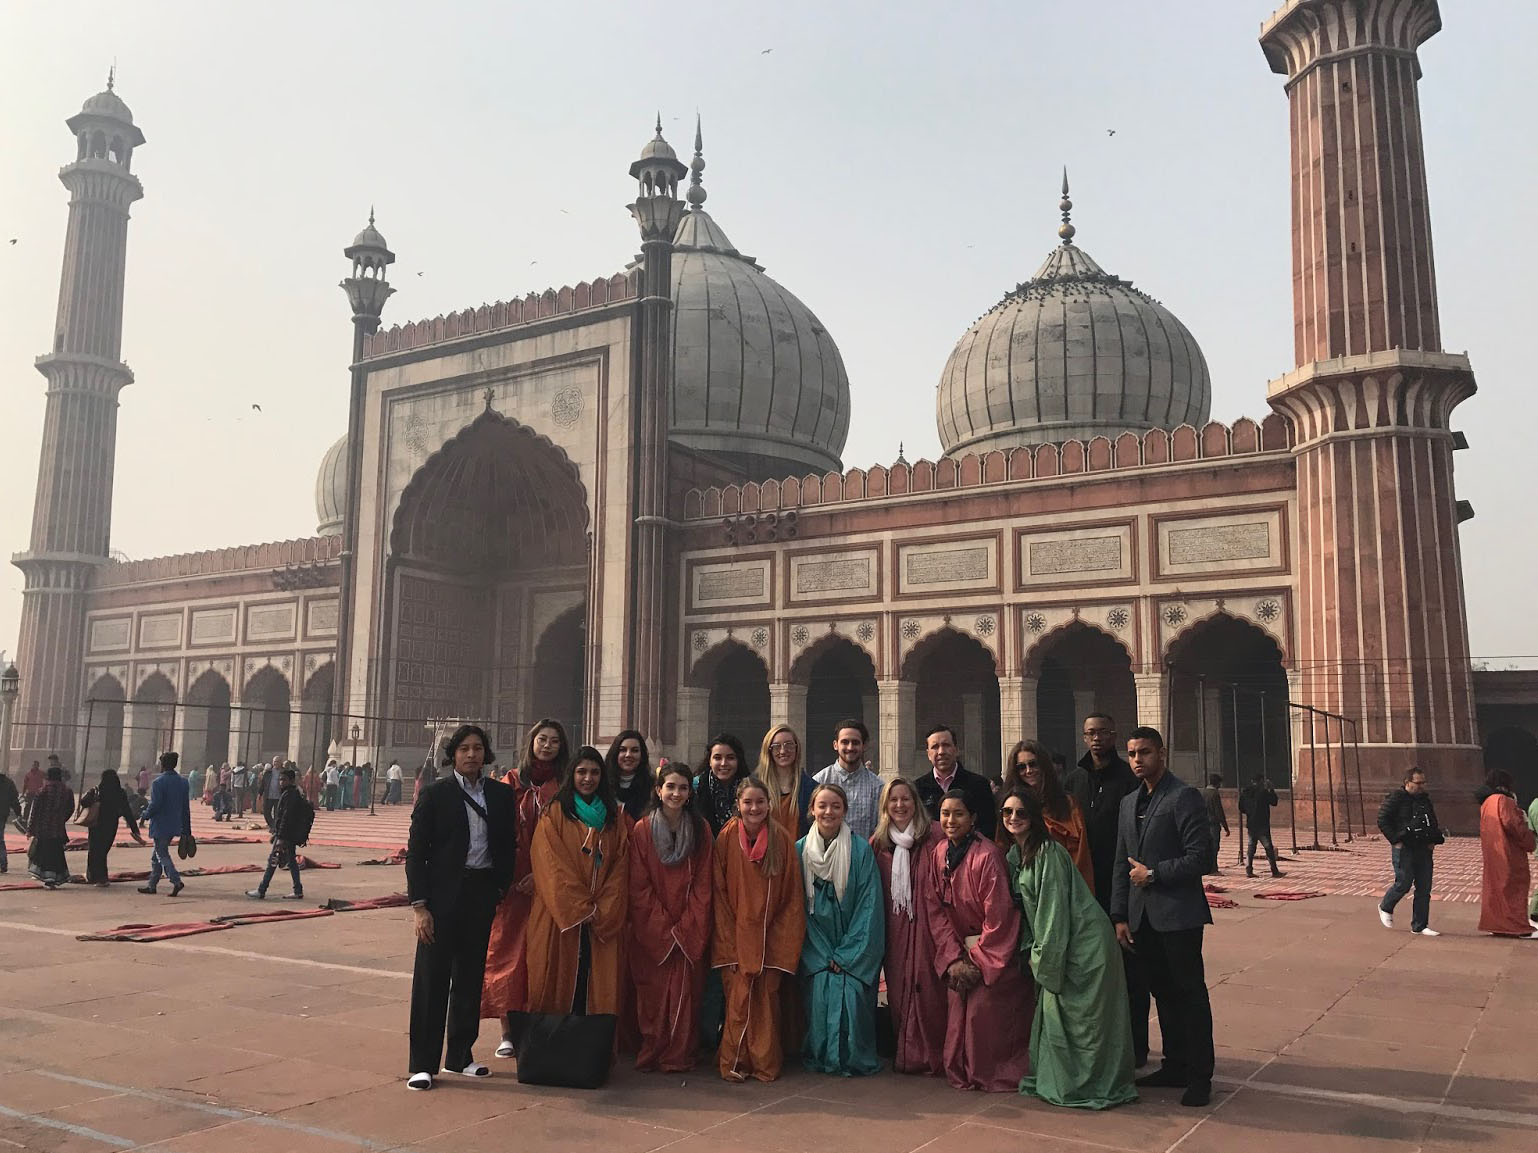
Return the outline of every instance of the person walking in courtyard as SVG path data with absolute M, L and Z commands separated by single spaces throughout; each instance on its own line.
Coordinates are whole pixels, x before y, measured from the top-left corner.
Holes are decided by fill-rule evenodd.
M 23 778 L 20 795 L 23 807 L 22 818 L 22 825 L 30 828 L 30 815 L 34 800 L 44 787 L 46 778 L 39 761 L 34 760 Z
M 19 824 L 22 813 L 19 791 L 7 772 L 4 765 L 0 765 L 0 874 L 8 873 L 8 852 L 5 842 L 5 829 L 15 820 Z
M 1379 904 L 1379 918 L 1385 928 L 1394 928 L 1394 909 L 1401 899 L 1413 889 L 1411 933 L 1434 938 L 1441 934 L 1429 927 L 1429 919 L 1433 873 L 1433 850 L 1445 841 L 1431 796 L 1427 790 L 1425 774 L 1418 767 L 1411 767 L 1405 774 L 1403 787 L 1388 793 L 1378 812 L 1377 825 L 1391 849 L 1394 878 Z
M 1005 796 L 1000 818 L 1012 841 L 1007 857 L 1012 885 L 1023 912 L 1020 950 L 1037 984 L 1037 999 L 1030 1040 L 1030 1073 L 1020 1082 L 1020 1092 L 1060 1106 L 1100 1110 L 1136 1100 L 1131 1029 L 1120 955 L 1113 926 L 1083 876 L 1045 824 L 1043 804 L 1035 793 L 1022 787 Z
M 1268 778 L 1259 776 L 1239 794 L 1238 804 L 1247 828 L 1247 842 L 1245 858 L 1247 877 L 1255 877 L 1254 866 L 1257 846 L 1264 846 L 1272 877 L 1281 877 L 1285 875 L 1277 866 L 1277 854 L 1271 834 L 1271 811 L 1278 803 L 1277 793 Z
M 150 771 L 147 765 L 141 765 L 137 775 L 137 791 L 141 797 L 146 797 L 150 788 L 151 782 L 151 776 Z
M 882 882 L 886 917 L 884 977 L 895 1040 L 894 1071 L 932 1075 L 943 1074 L 947 1007 L 946 989 L 934 967 L 934 945 L 929 922 L 928 892 L 937 884 L 935 846 L 946 840 L 937 823 L 931 822 L 911 781 L 897 777 L 885 784 L 880 805 L 881 816 L 871 841 Z
M 52 890 L 69 881 L 70 875 L 65 856 L 68 834 L 68 822 L 75 809 L 75 796 L 64 782 L 62 768 L 51 764 L 46 771 L 43 786 L 33 799 L 27 828 L 33 840 L 31 874 Z
M 488 1067 L 475 1061 L 472 1050 L 479 1033 L 482 980 L 493 916 L 500 899 L 513 881 L 517 847 L 516 797 L 510 787 L 484 777 L 483 766 L 496 760 L 488 738 L 479 725 L 462 724 L 443 744 L 443 761 L 454 772 L 425 789 L 412 813 L 405 865 L 408 898 L 413 910 L 416 945 L 410 1007 L 408 1089 L 431 1090 L 439 1070 L 477 1079 L 491 1074 Z
M 107 857 L 115 841 L 120 822 L 125 823 L 134 841 L 141 846 L 145 843 L 131 809 L 128 796 L 116 771 L 108 769 L 102 772 L 98 786 L 87 791 L 78 801 L 81 817 L 90 817 L 87 829 L 87 857 L 86 882 L 99 887 L 108 887 Z
M 340 770 L 335 760 L 328 760 L 323 773 L 325 805 L 328 812 L 336 810 L 339 797 L 340 783 Z
M 799 856 L 790 833 L 771 817 L 771 788 L 755 777 L 745 777 L 737 785 L 737 816 L 727 823 L 716 840 L 713 885 L 713 927 L 710 963 L 723 974 L 725 1017 L 718 1054 L 718 1069 L 723 1080 L 740 1083 L 750 1078 L 770 1083 L 782 1072 L 783 1050 L 780 989 L 782 981 L 795 979 L 805 934 L 806 917 Z
M 1206 808 L 1212 851 L 1206 872 L 1214 874 L 1221 872 L 1221 849 L 1222 837 L 1230 832 L 1221 795 L 1222 776 L 1218 774 L 1210 774 L 1207 778 L 1205 787 L 1201 791 Z
M 314 810 L 297 786 L 297 769 L 285 765 L 276 775 L 280 785 L 280 794 L 274 813 L 271 849 L 262 880 L 255 889 L 247 891 L 247 897 L 264 900 L 277 868 L 287 868 L 294 886 L 292 893 L 282 896 L 284 900 L 303 900 L 303 888 L 298 849 L 307 843 L 314 817 Z
M 160 771 L 150 789 L 149 802 L 140 816 L 147 826 L 153 847 L 148 883 L 137 890 L 141 893 L 154 894 L 163 872 L 172 885 L 168 896 L 177 897 L 185 886 L 176 866 L 172 842 L 191 836 L 190 795 L 186 780 L 175 770 L 179 760 L 177 752 L 167 751 L 159 757 Z
M 659 769 L 652 808 L 633 827 L 629 841 L 629 960 L 640 1039 L 635 1068 L 642 1071 L 685 1072 L 694 1067 L 699 1046 L 699 1020 L 708 942 L 711 932 L 714 845 L 707 822 L 695 812 L 692 774 L 684 762 L 673 762 Z
M 244 817 L 248 801 L 248 789 L 249 775 L 247 767 L 242 760 L 237 760 L 231 771 L 229 780 L 230 800 L 234 819 L 240 819 Z
M 798 844 L 806 897 L 806 935 L 799 964 L 808 1016 L 802 1063 L 811 1071 L 842 1076 L 875 1074 L 882 1068 L 876 1048 L 875 1017 L 879 977 L 884 953 L 885 922 L 881 882 L 873 852 L 865 839 L 855 837 L 846 821 L 847 801 L 839 785 L 823 783 L 815 787 L 810 805 L 811 827 Z
M 869 841 L 879 820 L 879 804 L 883 786 L 882 778 L 864 760 L 870 736 L 866 725 L 855 717 L 838 721 L 835 731 L 833 745 L 837 759 L 813 776 L 814 783 L 839 785 L 848 799 L 847 821 L 852 835 L 858 840 Z
M 219 791 L 221 768 L 210 765 L 204 775 L 202 782 L 201 799 L 205 806 L 212 808 L 215 794 Z
M 386 771 L 386 785 L 384 799 L 384 804 L 399 805 L 402 801 L 402 796 L 404 776 L 402 768 L 397 759 L 392 758 L 391 762 Z
M 1203 874 L 1212 854 L 1206 808 L 1200 793 L 1169 773 L 1162 734 L 1150 727 L 1137 727 L 1128 735 L 1127 758 L 1142 787 L 1121 802 L 1111 916 L 1122 949 L 1136 953 L 1158 1008 L 1164 1058 L 1159 1069 L 1136 1080 L 1138 1086 L 1184 1088 L 1180 1104 L 1197 1108 L 1209 1104 L 1215 1060 L 1212 1015 L 1204 968 L 1203 934 L 1212 917 L 1203 887 Z
M 944 1064 L 946 1077 L 954 1088 L 1014 1093 L 1029 1070 L 1029 1023 L 1034 1009 L 1034 987 L 1019 965 L 1020 913 L 1013 899 L 1004 854 L 990 837 L 979 835 L 973 796 L 955 788 L 942 798 L 939 823 L 947 839 L 930 851 L 938 883 L 925 896 L 933 938 L 935 971 L 948 988 Z M 986 811 L 994 811 L 990 795 Z
M 1488 773 L 1485 784 L 1476 796 L 1480 803 L 1480 833 L 1483 868 L 1479 930 L 1498 936 L 1538 938 L 1538 931 L 1529 924 L 1527 903 L 1530 884 L 1529 856 L 1535 849 L 1535 835 L 1515 800 L 1513 776 L 1505 769 L 1494 769 Z

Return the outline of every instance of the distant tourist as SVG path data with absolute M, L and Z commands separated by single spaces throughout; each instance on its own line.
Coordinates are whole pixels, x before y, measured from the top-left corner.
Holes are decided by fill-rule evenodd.
M 5 829 L 14 819 L 20 825 L 22 810 L 19 791 L 10 777 L 4 770 L 4 766 L 0 764 L 0 874 L 8 873 L 8 853 L 5 843 Z
M 341 776 L 339 766 L 335 760 L 329 760 L 324 771 L 325 804 L 327 811 L 335 811 L 339 800 Z
M 108 887 L 108 882 L 107 856 L 114 844 L 120 823 L 125 823 L 134 841 L 141 846 L 145 843 L 133 814 L 129 798 L 116 771 L 109 769 L 102 772 L 99 785 L 83 794 L 79 800 L 80 817 L 88 820 L 86 881 L 98 887 Z
M 233 816 L 237 819 L 243 818 L 248 802 L 248 782 L 249 776 L 247 768 L 243 761 L 238 760 L 231 772 L 229 783 L 231 805 L 234 809 Z
M 1206 808 L 1209 831 L 1212 847 L 1211 855 L 1206 873 L 1221 873 L 1220 857 L 1222 837 L 1230 832 L 1221 795 L 1222 776 L 1218 774 L 1211 774 L 1207 777 L 1206 785 L 1201 791 Z
M 399 805 L 402 800 L 403 782 L 404 778 L 403 771 L 397 759 L 392 759 L 386 771 L 386 786 L 383 800 L 385 804 L 394 805 Z
M 1413 889 L 1411 933 L 1434 938 L 1441 934 L 1429 927 L 1434 848 L 1445 841 L 1430 794 L 1426 790 L 1425 773 L 1413 766 L 1405 774 L 1403 787 L 1389 792 L 1380 808 L 1377 818 L 1378 827 L 1391 847 L 1394 881 L 1386 891 L 1379 907 L 1379 919 L 1386 928 L 1394 928 L 1393 912 L 1400 900 Z
M 22 825 L 30 825 L 30 811 L 34 801 L 44 787 L 46 778 L 39 761 L 34 760 L 24 777 L 21 788 L 21 799 L 23 806 Z
M 62 768 L 51 764 L 46 772 L 43 786 L 33 800 L 28 827 L 33 843 L 30 873 L 51 890 L 70 880 L 65 854 L 68 835 L 68 822 L 75 809 L 74 795 L 64 782 Z
M 302 900 L 303 888 L 298 849 L 307 843 L 314 816 L 314 810 L 297 786 L 297 770 L 286 765 L 275 774 L 280 786 L 280 794 L 274 811 L 270 854 L 262 880 L 256 888 L 247 892 L 247 896 L 256 899 L 264 899 L 278 867 L 289 870 L 293 885 L 293 892 L 282 897 L 286 900 Z
M 1480 832 L 1483 866 L 1483 878 L 1479 930 L 1498 936 L 1538 938 L 1538 933 L 1529 922 L 1527 905 L 1530 880 L 1528 856 L 1535 849 L 1535 834 L 1515 800 L 1513 776 L 1506 769 L 1493 769 L 1487 776 L 1485 784 L 1477 795 L 1480 805 Z
M 1277 794 L 1269 778 L 1261 776 L 1240 792 L 1238 802 L 1239 808 L 1247 825 L 1246 872 L 1249 877 L 1255 877 L 1254 867 L 1257 845 L 1265 848 L 1272 877 L 1281 877 L 1285 875 L 1278 867 L 1276 850 L 1272 839 L 1271 824 L 1271 811 L 1278 803 Z

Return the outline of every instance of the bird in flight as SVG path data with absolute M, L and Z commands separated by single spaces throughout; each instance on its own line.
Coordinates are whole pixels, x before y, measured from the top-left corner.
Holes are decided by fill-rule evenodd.
M 8 241 L 11 246 L 15 246 L 18 242 L 18 238 L 12 238 Z
M 760 51 L 762 55 L 767 55 L 772 53 L 775 50 L 771 47 Z
M 423 272 L 419 270 L 416 274 L 417 277 L 421 277 L 423 276 Z
M 251 406 L 252 410 L 259 412 L 263 411 L 262 410 L 260 404 L 254 403 Z
M 1113 137 L 1116 133 L 1116 129 L 1108 129 L 1107 132 L 1108 136 Z

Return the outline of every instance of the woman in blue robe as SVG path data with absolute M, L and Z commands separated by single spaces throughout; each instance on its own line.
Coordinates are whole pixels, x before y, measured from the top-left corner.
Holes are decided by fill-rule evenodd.
M 885 922 L 881 883 L 873 851 L 863 839 L 853 837 L 845 819 L 848 803 L 842 788 L 826 783 L 815 788 L 810 803 L 811 830 L 796 845 L 802 861 L 807 904 L 806 933 L 800 964 L 807 1010 L 807 1029 L 803 1047 L 803 1064 L 812 1071 L 844 1076 L 873 1074 L 882 1070 L 875 1039 L 875 1015 L 879 974 L 885 951 Z

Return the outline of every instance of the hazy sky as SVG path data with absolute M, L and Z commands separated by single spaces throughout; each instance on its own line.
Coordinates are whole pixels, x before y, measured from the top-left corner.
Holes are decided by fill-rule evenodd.
M 537 4 L 519 3 L 0 3 L 0 458 L 6 465 L 0 548 L 5 557 L 27 546 L 45 396 L 32 358 L 49 348 L 68 200 L 54 173 L 75 155 L 65 121 L 118 65 L 118 89 L 148 139 L 133 161 L 146 190 L 130 226 L 124 353 L 138 380 L 121 395 L 112 545 L 133 558 L 311 534 L 318 459 L 344 428 L 350 331 L 341 252 L 374 205 L 397 258 L 386 322 L 401 322 L 616 272 L 638 249 L 627 170 L 661 108 L 665 133 L 686 160 L 696 108 L 704 115 L 709 209 L 734 242 L 811 307 L 839 343 L 853 388 L 847 466 L 937 453 L 933 390 L 950 349 L 969 324 L 1033 271 L 1055 241 L 1059 169 L 1070 166 L 1079 243 L 1103 265 L 1168 305 L 1194 332 L 1212 368 L 1214 417 L 1263 416 L 1265 382 L 1291 368 L 1286 97 L 1255 42 L 1270 0 L 892 3 Z M 1447 0 L 1444 31 L 1422 50 L 1422 93 L 1445 347 L 1471 352 L 1481 391 L 1454 416 L 1473 447 L 1458 455 L 1457 491 L 1479 514 L 1461 529 L 1474 653 L 1491 659 L 1538 653 L 1538 617 L 1527 608 L 1538 546 L 1501 528 L 1532 523 L 1532 462 L 1523 422 L 1533 369 L 1522 369 L 1538 243 L 1534 220 L 1537 3 L 1525 0 Z M 7 563 L 0 579 L 0 649 L 15 650 L 22 576 Z

